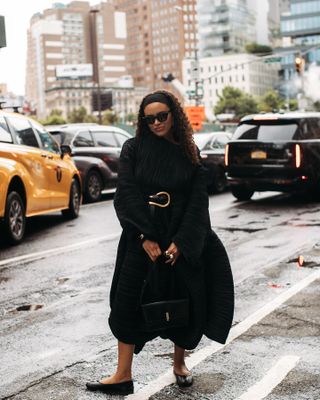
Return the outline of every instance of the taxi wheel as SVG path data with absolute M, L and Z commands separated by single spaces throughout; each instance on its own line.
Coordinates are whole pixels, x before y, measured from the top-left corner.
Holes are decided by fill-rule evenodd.
M 102 180 L 100 174 L 96 171 L 90 171 L 87 176 L 86 181 L 85 187 L 85 191 L 84 195 L 87 202 L 95 202 L 100 200 L 102 193 L 102 187 L 103 185 Z
M 6 241 L 11 244 L 15 245 L 21 242 L 24 236 L 26 223 L 25 208 L 24 204 L 21 197 L 17 191 L 11 191 L 8 195 L 6 200 L 6 204 L 4 222 L 4 227 L 7 234 L 6 237 Z
M 70 193 L 69 208 L 62 211 L 63 216 L 68 219 L 73 219 L 78 217 L 80 208 L 80 203 L 81 197 L 80 188 L 79 184 L 76 179 L 73 179 L 71 184 Z

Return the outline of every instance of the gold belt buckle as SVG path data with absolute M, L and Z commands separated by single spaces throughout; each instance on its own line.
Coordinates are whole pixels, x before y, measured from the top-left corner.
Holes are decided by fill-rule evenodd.
M 149 197 L 150 199 L 155 198 L 161 195 L 163 195 L 167 196 L 167 200 L 165 204 L 160 204 L 151 200 L 149 201 L 148 202 L 149 205 L 152 205 L 157 206 L 163 208 L 169 206 L 171 200 L 170 195 L 168 192 L 161 191 L 163 192 L 159 192 L 154 195 L 150 195 Z

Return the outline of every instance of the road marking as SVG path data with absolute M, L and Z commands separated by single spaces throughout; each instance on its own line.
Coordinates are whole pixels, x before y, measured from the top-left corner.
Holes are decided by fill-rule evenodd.
M 188 367 L 193 368 L 208 357 L 222 349 L 243 334 L 253 326 L 259 322 L 293 296 L 302 290 L 316 280 L 320 278 L 320 268 L 296 284 L 286 291 L 282 293 L 277 297 L 239 323 L 231 329 L 227 342 L 224 345 L 214 342 L 210 345 L 203 348 L 192 354 L 188 359 Z M 127 400 L 145 400 L 165 387 L 175 382 L 171 369 L 169 370 L 151 382 L 141 390 L 134 394 L 126 397 Z
M 120 232 L 114 234 L 102 236 L 68 245 L 54 248 L 50 249 L 44 251 L 36 252 L 7 259 L 0 261 L 0 266 L 9 264 L 18 263 L 24 261 L 32 261 L 48 256 L 48 255 L 60 253 L 79 248 L 104 241 L 109 241 L 114 240 L 120 237 Z
M 271 393 L 274 388 L 280 383 L 281 383 L 286 376 L 296 365 L 300 358 L 301 357 L 295 356 L 284 356 L 273 366 L 261 380 L 251 387 L 242 395 L 235 400 L 250 400 L 254 399 L 256 400 L 260 400 L 264 399 L 267 395 Z

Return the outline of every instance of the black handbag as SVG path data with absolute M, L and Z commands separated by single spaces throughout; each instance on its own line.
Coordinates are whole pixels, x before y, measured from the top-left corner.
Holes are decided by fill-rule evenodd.
M 142 310 L 147 331 L 153 332 L 151 331 L 167 330 L 165 329 L 184 327 L 188 325 L 189 321 L 189 299 L 179 299 L 177 300 L 171 300 L 154 302 L 152 303 L 142 304 Z
M 189 299 L 185 297 L 181 298 L 177 292 L 178 285 L 175 285 L 175 274 L 174 267 L 161 262 L 162 257 L 159 258 L 156 263 L 151 266 L 151 270 L 146 281 L 146 285 L 149 285 L 149 298 L 158 300 L 144 303 L 142 294 L 142 303 L 141 305 L 145 328 L 148 332 L 184 327 L 189 324 Z M 160 282 L 161 269 L 167 269 L 166 276 L 165 289 Z

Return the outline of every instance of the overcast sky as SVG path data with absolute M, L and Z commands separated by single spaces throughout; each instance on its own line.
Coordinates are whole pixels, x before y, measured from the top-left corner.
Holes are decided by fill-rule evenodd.
M 7 83 L 8 90 L 16 94 L 24 94 L 26 61 L 27 41 L 26 33 L 29 26 L 30 19 L 34 13 L 41 12 L 47 8 L 51 8 L 52 4 L 58 1 L 46 0 L 0 0 L 0 14 L 5 17 L 7 43 L 7 47 L 0 49 L 0 83 Z M 99 4 L 100 0 L 89 0 L 90 4 Z M 71 1 L 60 1 L 60 3 L 68 4 Z

